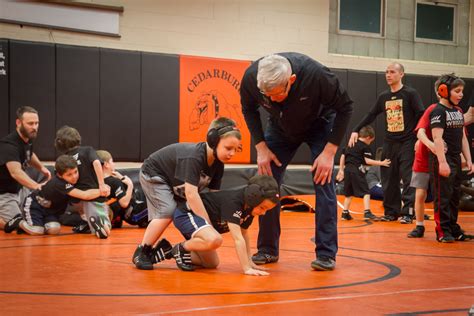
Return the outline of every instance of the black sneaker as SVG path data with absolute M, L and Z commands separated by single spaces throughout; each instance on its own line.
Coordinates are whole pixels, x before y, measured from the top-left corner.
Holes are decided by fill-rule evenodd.
M 438 238 L 438 242 L 445 243 L 452 243 L 456 240 L 455 239 L 453 236 L 446 234 L 442 237 Z
M 279 260 L 279 256 L 276 256 L 260 252 L 256 252 L 251 258 L 254 263 L 258 265 L 261 265 L 269 263 L 274 263 L 278 261 Z
M 374 214 L 369 210 L 365 210 L 367 211 L 364 211 L 364 218 L 367 219 L 373 220 L 375 221 L 379 221 L 380 219 L 380 217 L 379 217 Z
M 353 218 L 350 213 L 349 211 L 345 210 L 344 210 L 341 215 L 341 219 L 344 220 L 352 220 Z
M 146 270 L 153 270 L 152 251 L 152 246 L 148 245 L 139 245 L 136 249 L 133 255 L 132 260 L 132 261 L 135 265 L 137 269 Z
M 22 218 L 21 214 L 17 214 L 16 216 L 11 219 L 5 224 L 4 228 L 4 232 L 6 233 L 10 233 L 19 228 L 19 225 L 22 219 Z
M 384 222 L 389 222 L 396 221 L 397 219 L 397 217 L 392 215 L 385 215 L 381 217 L 380 220 Z
M 87 222 L 82 220 L 79 224 L 73 227 L 72 230 L 74 233 L 83 234 L 90 234 L 91 232 L 89 225 Z
M 108 238 L 108 234 L 100 217 L 92 216 L 89 219 L 91 225 L 93 229 L 96 236 L 101 239 L 106 239 Z
M 335 269 L 336 263 L 334 259 L 326 257 L 320 257 L 313 261 L 312 260 L 311 266 L 313 270 L 322 271 L 330 271 Z
M 402 224 L 410 224 L 414 221 L 413 220 L 412 216 L 409 215 L 406 215 L 402 216 L 399 220 L 399 222 Z
M 454 237 L 456 241 L 466 241 L 474 239 L 474 235 L 467 234 L 463 232 L 464 233 L 458 234 L 460 235 L 454 236 Z
M 158 243 L 152 250 L 152 263 L 156 263 L 173 258 L 172 250 L 172 246 L 170 242 L 167 240 L 163 238 Z
M 417 225 L 410 233 L 408 233 L 407 237 L 410 238 L 422 238 L 424 236 L 425 228 L 426 227 Z
M 194 271 L 195 269 L 194 265 L 192 264 L 191 257 L 191 252 L 185 250 L 182 244 L 183 243 L 180 243 L 175 245 L 172 249 L 172 253 L 174 258 L 175 258 L 178 268 L 184 271 Z

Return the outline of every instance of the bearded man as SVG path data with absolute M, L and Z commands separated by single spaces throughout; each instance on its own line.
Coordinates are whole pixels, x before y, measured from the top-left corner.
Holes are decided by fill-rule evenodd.
M 37 136 L 39 125 L 39 118 L 37 110 L 28 106 L 24 106 L 17 109 L 16 114 L 16 130 L 4 137 L 0 141 L 0 228 L 8 233 L 16 229 L 21 219 L 21 205 L 29 190 L 35 190 L 41 188 L 41 184 L 33 180 L 25 171 L 27 167 L 31 166 L 38 170 L 46 177 L 46 181 L 51 178 L 51 174 L 47 168 L 42 164 L 37 156 L 33 152 L 33 141 Z

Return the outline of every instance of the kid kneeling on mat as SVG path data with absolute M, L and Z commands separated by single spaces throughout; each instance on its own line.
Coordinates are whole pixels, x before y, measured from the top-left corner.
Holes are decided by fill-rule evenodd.
M 147 208 L 145 198 L 140 191 L 140 188 L 135 188 L 133 182 L 128 176 L 120 174 L 119 172 L 115 170 L 115 164 L 112 156 L 110 152 L 103 150 L 97 150 L 96 152 L 103 165 L 104 182 L 110 187 L 110 194 L 107 198 L 106 202 L 110 209 L 111 220 L 112 228 L 121 228 L 124 221 L 131 225 L 137 225 L 140 227 L 146 227 L 148 224 Z
M 101 192 L 101 196 L 95 199 L 87 201 L 76 199 L 72 201 L 73 208 L 78 211 L 88 223 L 90 229 L 98 238 L 103 239 L 108 238 L 111 228 L 111 223 L 108 214 L 108 207 L 105 202 L 105 196 L 110 195 L 110 187 L 105 184 L 100 160 L 96 153 L 95 149 L 89 146 L 81 146 L 81 137 L 79 133 L 75 128 L 66 125 L 57 130 L 55 141 L 55 147 L 60 153 L 69 155 L 76 160 L 79 172 L 79 178 L 76 187 L 82 190 L 97 189 Z
M 279 202 L 278 185 L 273 177 L 265 175 L 258 175 L 251 178 L 247 186 L 240 189 L 202 193 L 201 198 L 210 218 L 210 223 L 192 211 L 187 204 L 183 204 L 174 212 L 173 223 L 187 240 L 175 245 L 171 251 L 178 267 L 184 271 L 193 271 L 196 265 L 205 268 L 216 268 L 219 264 L 219 259 L 216 251 L 222 244 L 223 240 L 221 234 L 229 232 L 233 238 L 236 251 L 244 274 L 249 275 L 270 275 L 264 269 L 253 263 L 248 233 L 248 229 L 253 220 L 254 216 L 264 215 L 267 211 L 273 208 Z
M 91 200 L 100 196 L 101 192 L 97 189 L 91 189 L 84 191 L 74 187 L 79 178 L 78 167 L 76 161 L 73 157 L 66 155 L 60 155 L 55 162 L 55 174 L 52 179 L 42 186 L 40 190 L 36 190 L 29 194 L 25 201 L 22 213 L 23 219 L 18 226 L 30 235 L 58 234 L 60 230 L 59 216 L 65 212 L 68 202 L 71 197 L 83 200 Z

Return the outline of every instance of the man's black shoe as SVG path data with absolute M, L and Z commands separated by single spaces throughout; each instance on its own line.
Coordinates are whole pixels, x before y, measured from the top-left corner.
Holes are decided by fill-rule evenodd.
M 170 242 L 167 240 L 163 238 L 158 243 L 152 250 L 152 263 L 156 263 L 173 258 L 172 250 L 172 246 Z
M 132 258 L 132 262 L 135 264 L 136 268 L 143 270 L 153 270 L 152 253 L 152 247 L 149 245 L 139 245 L 136 249 L 134 253 Z
M 375 221 L 380 221 L 380 217 L 379 217 L 374 214 L 369 210 L 365 210 L 364 213 L 364 217 L 365 219 L 369 219 Z
M 21 214 L 17 214 L 16 216 L 11 219 L 5 224 L 4 228 L 4 232 L 6 233 L 10 233 L 18 229 L 19 225 L 20 221 L 21 223 L 22 218 Z
M 330 271 L 335 269 L 336 263 L 334 259 L 326 257 L 320 257 L 313 261 L 311 264 L 312 269 L 316 270 L 317 271 Z
M 455 239 L 453 236 L 446 234 L 442 237 L 438 238 L 438 242 L 445 243 L 452 243 L 456 240 Z
M 417 225 L 410 233 L 408 233 L 407 237 L 410 238 L 422 238 L 424 236 L 425 228 L 426 227 Z
M 175 258 L 178 268 L 184 271 L 194 271 L 195 269 L 194 265 L 192 264 L 191 257 L 191 252 L 187 251 L 181 243 L 175 245 L 172 249 L 172 253 L 174 258 Z
M 410 224 L 414 221 L 413 220 L 412 216 L 408 215 L 404 215 L 406 216 L 402 216 L 399 220 L 400 223 L 403 224 Z
M 464 233 L 458 234 L 460 235 L 454 236 L 454 237 L 456 241 L 466 241 L 474 239 L 474 235 L 467 234 L 463 232 Z
M 380 220 L 384 222 L 389 222 L 398 220 L 397 219 L 397 217 L 392 215 L 385 215 L 381 217 Z
M 280 257 L 264 253 L 258 252 L 257 252 L 251 258 L 254 263 L 258 265 L 261 265 L 269 263 L 274 263 L 278 261 Z

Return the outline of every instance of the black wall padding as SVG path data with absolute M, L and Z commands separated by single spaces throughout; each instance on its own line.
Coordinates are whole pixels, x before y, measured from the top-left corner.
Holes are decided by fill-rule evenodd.
M 56 76 L 57 80 L 56 129 L 64 125 L 68 125 L 76 128 L 80 132 L 82 140 L 82 144 L 98 148 L 99 146 L 99 102 L 100 84 L 99 80 L 100 64 L 100 56 L 98 48 L 91 48 L 74 46 L 56 45 Z
M 136 161 L 140 159 L 140 106 L 141 68 L 141 55 L 139 52 L 104 49 L 100 49 L 100 133 L 99 148 L 107 150 L 111 152 L 115 160 Z
M 430 105 L 438 101 L 437 95 L 434 89 L 436 80 L 439 78 L 435 76 L 431 76 L 430 78 L 431 84 L 431 89 L 432 87 L 431 94 L 431 99 L 428 105 L 426 103 L 425 105 L 425 109 Z
M 348 78 L 348 71 L 345 69 L 331 69 L 331 70 L 338 78 L 340 82 L 346 91 L 348 92 L 348 85 L 349 87 Z M 347 128 L 344 138 L 343 138 L 341 143 L 339 146 L 335 156 L 335 165 L 339 164 L 341 154 L 343 149 L 347 144 L 349 135 L 350 135 L 352 128 L 351 124 L 349 122 L 349 126 Z M 349 95 L 351 98 L 353 100 L 352 96 Z M 354 103 L 353 106 L 355 106 Z
M 141 128 L 140 147 L 141 145 L 140 160 L 142 161 L 155 151 L 169 144 L 179 142 L 179 56 L 147 53 L 142 53 L 141 72 L 141 80 L 142 84 L 141 97 Z
M 3 137 L 9 133 L 9 68 L 8 70 L 9 62 L 9 40 L 0 39 L 0 103 L 0 138 Z
M 376 140 L 374 141 L 376 149 L 383 146 L 384 139 L 385 135 L 386 119 L 384 113 L 380 113 L 377 118 L 374 126 L 376 135 Z M 376 88 L 374 92 L 375 94 L 375 99 L 374 104 L 381 93 L 389 89 L 385 77 L 385 73 L 376 72 Z
M 377 95 L 376 92 L 376 88 L 377 82 L 376 73 L 372 72 L 356 71 L 348 71 L 348 91 L 350 96 L 354 102 L 354 109 L 349 128 L 351 133 L 356 125 L 363 119 L 373 105 L 375 104 Z M 377 121 L 370 123 L 376 132 L 376 138 L 384 137 L 381 134 L 377 133 Z M 372 149 L 375 153 L 375 142 L 372 146 Z
M 270 116 L 267 111 L 262 108 L 264 107 L 259 107 L 258 109 L 260 114 L 261 124 L 262 122 L 263 132 L 264 130 L 265 132 L 268 121 L 268 120 Z M 255 146 L 256 145 L 252 137 L 250 135 L 251 139 L 251 143 L 250 146 L 251 151 L 250 160 L 251 163 L 256 163 L 257 161 L 257 152 Z
M 434 90 L 434 86 L 431 81 L 431 76 L 413 75 L 405 75 L 403 79 L 404 84 L 413 88 L 419 93 L 422 99 L 424 107 L 428 105 L 432 104 L 432 93 Z
M 55 86 L 55 47 L 53 44 L 26 42 L 10 40 L 10 127 L 12 131 L 15 126 L 15 112 L 18 107 L 27 105 L 32 106 L 39 111 L 40 124 L 38 137 L 34 143 L 34 151 L 41 160 L 54 160 L 55 156 L 53 141 L 55 134 L 55 125 L 56 109 L 55 99 L 56 93 Z

